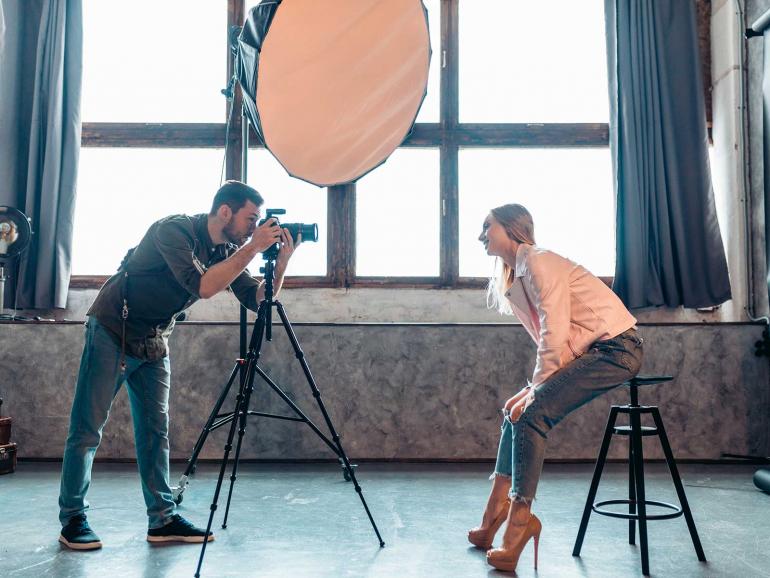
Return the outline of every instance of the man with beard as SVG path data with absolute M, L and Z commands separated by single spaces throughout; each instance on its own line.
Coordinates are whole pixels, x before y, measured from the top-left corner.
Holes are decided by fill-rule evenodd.
M 168 354 L 168 338 L 179 315 L 199 299 L 207 299 L 229 287 L 243 305 L 255 311 L 264 295 L 264 283 L 250 276 L 246 267 L 258 254 L 277 242 L 281 244 L 275 267 L 275 293 L 280 290 L 286 268 L 295 248 L 291 234 L 271 219 L 257 228 L 263 199 L 256 190 L 238 181 L 228 181 L 217 191 L 209 214 L 169 216 L 152 224 L 137 247 L 128 252 L 116 273 L 105 283 L 87 314 L 85 342 L 72 408 L 69 432 L 64 452 L 59 503 L 62 528 L 59 541 L 73 550 L 98 549 L 103 545 L 86 520 L 86 494 L 90 485 L 92 464 L 112 402 L 122 385 L 126 382 L 134 426 L 137 462 L 149 520 L 147 538 L 149 542 L 203 542 L 205 532 L 176 513 L 169 482 L 168 404 L 170 384 L 170 364 Z

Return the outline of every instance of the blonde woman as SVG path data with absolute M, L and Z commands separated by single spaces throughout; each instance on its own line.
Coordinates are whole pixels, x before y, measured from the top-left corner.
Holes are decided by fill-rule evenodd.
M 534 539 L 536 568 L 538 542 L 542 525 L 531 509 L 543 463 L 548 433 L 568 414 L 637 374 L 642 361 L 642 340 L 636 333 L 636 321 L 619 299 L 605 284 L 580 265 L 535 245 L 534 226 L 530 213 L 521 205 L 509 204 L 491 210 L 485 220 L 479 240 L 484 244 L 487 254 L 498 258 L 499 274 L 490 281 L 488 293 L 490 304 L 504 314 L 515 314 L 537 345 L 536 363 L 531 382 L 504 403 L 502 430 L 492 487 L 481 524 L 468 533 L 469 542 L 487 551 L 487 561 L 499 570 L 515 570 L 521 552 L 530 539 Z M 500 548 L 490 550 L 494 536 L 505 520 L 507 524 Z

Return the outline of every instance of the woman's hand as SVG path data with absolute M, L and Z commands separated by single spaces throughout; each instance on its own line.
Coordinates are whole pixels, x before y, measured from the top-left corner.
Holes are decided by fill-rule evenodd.
M 525 397 L 516 402 L 511 408 L 507 410 L 508 412 L 506 415 L 511 423 L 516 423 L 520 419 L 524 412 L 527 406 L 527 398 Z
M 527 400 L 531 390 L 529 387 L 525 387 L 515 395 L 507 400 L 503 408 L 505 415 L 509 416 L 510 422 L 515 423 L 520 418 L 523 413 L 526 406 Z
M 507 400 L 503 408 L 510 410 L 513 406 L 515 404 L 520 400 L 524 398 L 529 394 L 530 388 L 528 387 L 524 387 L 516 394 L 512 397 Z

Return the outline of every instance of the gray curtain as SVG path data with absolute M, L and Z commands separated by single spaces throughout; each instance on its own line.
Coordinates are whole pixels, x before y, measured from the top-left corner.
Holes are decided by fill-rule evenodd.
M 82 65 L 82 0 L 0 0 L 6 28 L 0 50 L 0 147 L 0 204 L 16 207 L 31 218 L 34 234 L 30 249 L 22 260 L 16 277 L 18 282 L 9 284 L 17 289 L 16 301 L 19 308 L 65 308 L 71 268 L 71 252 L 77 169 L 80 143 L 80 108 Z M 9 294 L 6 303 L 14 303 Z
M 718 305 L 731 298 L 726 260 L 717 219 L 710 173 L 703 87 L 699 63 L 695 3 L 689 0 L 605 0 L 611 113 L 610 130 L 617 205 L 616 238 L 617 259 L 614 289 L 630 308 L 660 306 L 698 308 Z

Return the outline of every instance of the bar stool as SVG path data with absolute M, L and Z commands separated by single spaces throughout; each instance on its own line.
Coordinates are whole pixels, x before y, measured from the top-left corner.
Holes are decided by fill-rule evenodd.
M 638 402 L 638 387 L 663 383 L 673 380 L 673 376 L 638 376 L 622 384 L 630 388 L 631 404 L 621 406 L 613 405 L 611 409 L 573 551 L 573 556 L 579 556 L 591 512 L 616 518 L 628 519 L 629 529 L 629 544 L 635 544 L 635 526 L 638 521 L 643 575 L 649 576 L 649 567 L 647 533 L 647 521 L 670 519 L 684 515 L 698 559 L 703 562 L 707 561 L 704 553 L 658 408 L 654 406 L 640 406 Z M 644 480 L 642 437 L 655 435 L 659 438 L 681 507 L 668 503 L 646 499 Z M 610 500 L 594 502 L 610 444 L 613 435 L 628 436 L 629 442 L 629 499 Z M 641 414 L 652 414 L 655 427 L 641 426 Z M 603 506 L 628 504 L 628 513 L 606 510 Z M 629 414 L 629 426 L 616 426 L 616 420 L 620 413 Z M 671 511 L 659 514 L 647 514 L 647 506 L 655 506 Z

